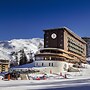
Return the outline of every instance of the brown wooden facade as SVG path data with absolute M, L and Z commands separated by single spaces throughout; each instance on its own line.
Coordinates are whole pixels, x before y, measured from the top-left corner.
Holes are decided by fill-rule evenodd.
M 7 72 L 9 67 L 9 60 L 4 60 L 0 59 L 0 72 Z

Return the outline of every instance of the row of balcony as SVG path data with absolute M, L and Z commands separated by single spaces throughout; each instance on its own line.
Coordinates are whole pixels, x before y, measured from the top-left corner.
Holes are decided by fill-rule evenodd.
M 83 53 L 76 50 L 73 48 L 69 47 L 68 49 L 69 51 L 73 51 L 75 53 L 79 55 L 83 55 L 81 54 Z
M 80 50 L 84 51 L 84 47 L 78 43 L 74 42 L 72 39 L 68 39 L 68 43 L 70 43 L 78 49 L 82 49 Z

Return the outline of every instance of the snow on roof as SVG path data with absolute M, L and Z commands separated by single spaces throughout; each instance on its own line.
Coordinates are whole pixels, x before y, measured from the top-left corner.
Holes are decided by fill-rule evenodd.
M 0 54 L 0 59 L 5 60 L 10 60 L 9 56 L 8 55 L 4 53 L 4 55 L 1 51 Z
M 26 64 L 18 66 L 12 67 L 13 69 L 16 68 L 31 68 L 35 66 L 35 65 L 34 61 L 33 63 Z

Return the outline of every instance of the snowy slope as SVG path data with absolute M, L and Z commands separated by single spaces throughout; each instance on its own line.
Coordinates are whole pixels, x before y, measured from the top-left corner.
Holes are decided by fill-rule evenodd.
M 4 59 L 9 60 L 13 60 L 14 58 L 15 57 L 11 56 L 12 52 L 18 52 L 23 49 L 24 49 L 25 52 L 28 58 L 28 53 L 32 52 L 33 54 L 36 53 L 36 52 L 38 49 L 43 47 L 44 43 L 43 44 L 43 39 L 38 38 L 34 38 L 32 39 L 15 39 L 8 41 L 0 41 L 0 59 L 2 59 L 6 60 Z

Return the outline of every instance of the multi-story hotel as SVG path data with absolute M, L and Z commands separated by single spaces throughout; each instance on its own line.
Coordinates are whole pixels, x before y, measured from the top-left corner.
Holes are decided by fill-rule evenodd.
M 72 64 L 78 63 L 78 64 L 82 63 L 86 63 L 86 42 L 81 38 L 69 29 L 65 27 L 61 28 L 57 28 L 44 30 L 44 48 L 38 51 L 35 56 L 35 66 L 45 67 L 49 67 L 49 68 L 53 67 L 58 67 L 59 70 L 60 69 L 61 70 L 66 68 L 66 69 Z M 57 70 L 57 68 L 56 69 L 53 71 Z
M 3 72 L 7 72 L 9 67 L 9 60 L 6 60 L 0 59 L 0 73 Z

